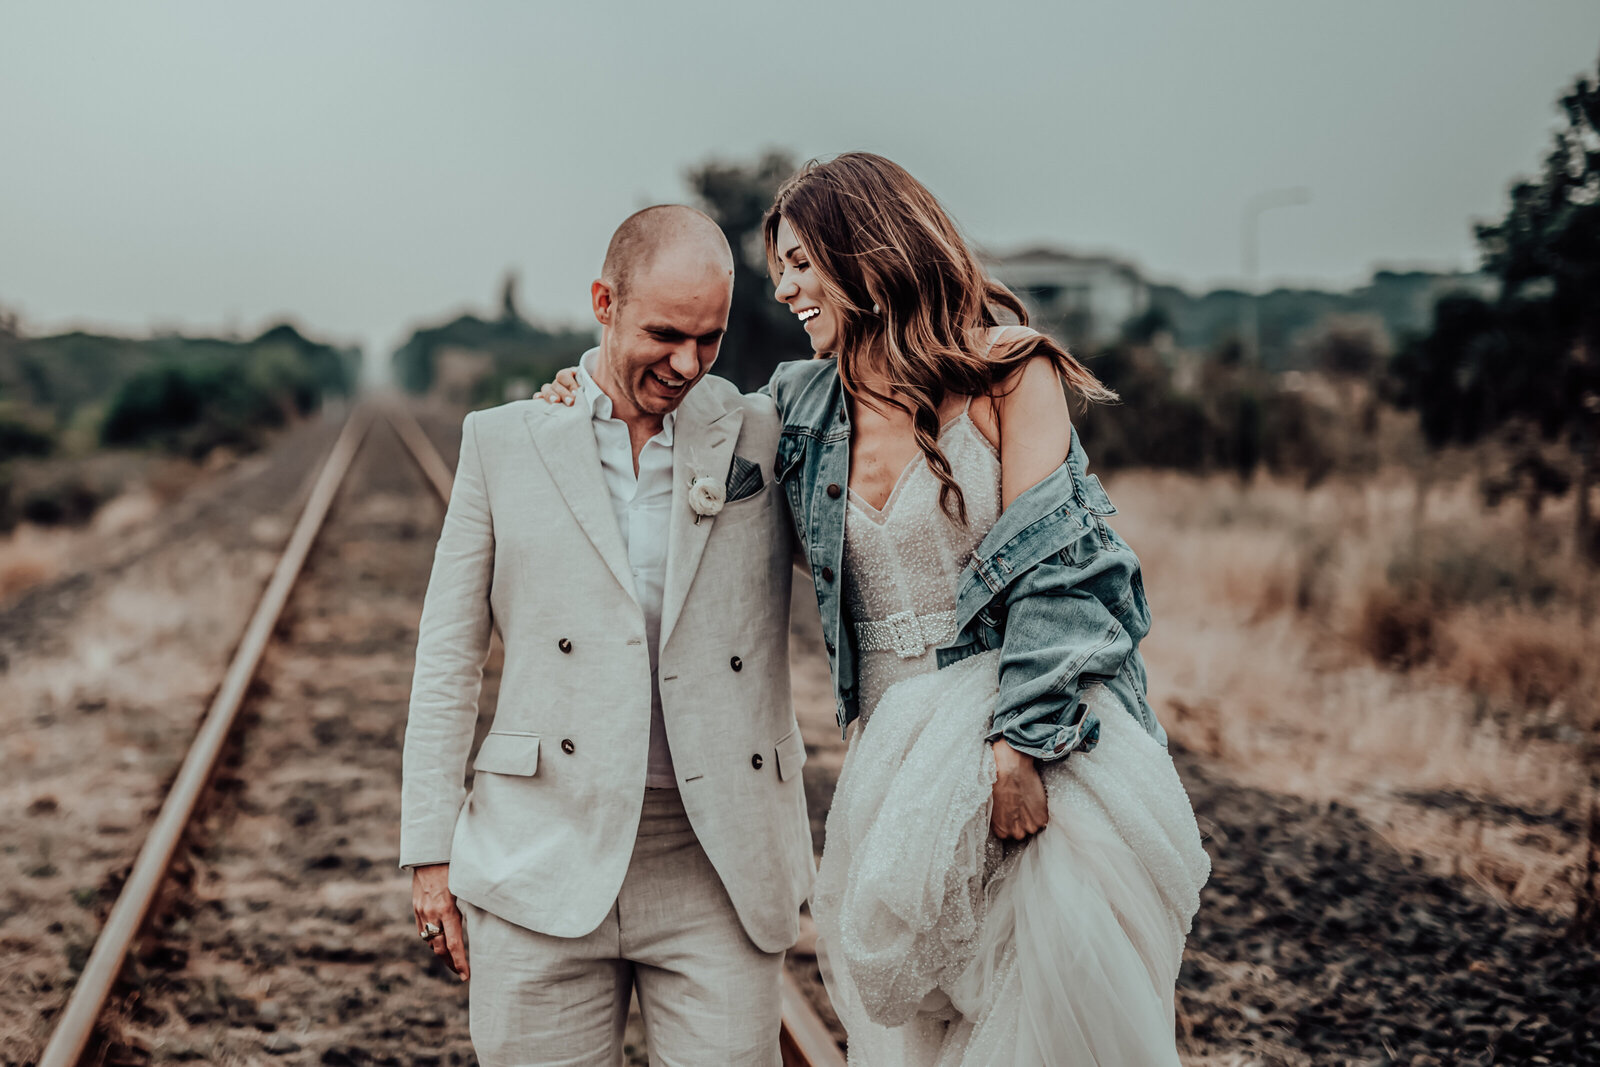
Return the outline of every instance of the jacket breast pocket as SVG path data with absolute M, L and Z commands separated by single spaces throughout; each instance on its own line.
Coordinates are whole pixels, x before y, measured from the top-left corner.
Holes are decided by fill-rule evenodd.
M 475 772 L 485 772 L 517 776 L 533 776 L 537 773 L 540 737 L 536 734 L 492 731 L 485 737 L 473 766 Z
M 721 525 L 728 525 L 764 511 L 771 504 L 771 484 L 764 484 L 752 493 L 737 500 L 728 500 L 714 520 Z

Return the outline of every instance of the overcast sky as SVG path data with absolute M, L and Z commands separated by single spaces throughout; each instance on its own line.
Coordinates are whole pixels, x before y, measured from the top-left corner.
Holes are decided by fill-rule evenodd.
M 613 226 L 638 206 L 686 198 L 683 171 L 709 156 L 749 160 L 765 147 L 789 148 L 800 159 L 864 147 L 891 156 L 928 184 L 977 243 L 998 251 L 1040 241 L 1127 257 L 1152 277 L 1199 289 L 1240 280 L 1240 209 L 1254 192 L 1307 185 L 1313 202 L 1265 215 L 1259 248 L 1263 278 L 1343 286 L 1361 282 L 1375 265 L 1474 267 L 1471 222 L 1501 213 L 1510 181 L 1536 170 L 1550 138 L 1556 97 L 1600 56 L 1600 3 L 1544 0 L 1359 0 L 855 4 L 438 2 L 117 3 L 31 0 L 0 5 L 0 303 L 37 331 L 79 323 L 139 332 L 154 328 L 255 330 L 283 315 L 324 336 L 389 349 L 415 324 L 464 308 L 492 309 L 499 275 L 519 270 L 525 311 L 555 321 L 587 322 L 587 291 Z

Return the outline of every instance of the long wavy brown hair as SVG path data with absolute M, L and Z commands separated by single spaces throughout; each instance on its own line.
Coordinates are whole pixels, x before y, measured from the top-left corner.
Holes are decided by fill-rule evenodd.
M 768 267 L 776 282 L 782 269 L 776 234 L 781 221 L 788 219 L 840 320 L 836 357 L 843 388 L 858 403 L 894 406 L 911 414 L 916 444 L 941 485 L 940 500 L 945 513 L 965 524 L 967 517 L 964 499 L 938 442 L 940 408 L 948 396 L 1002 395 L 1008 378 L 1034 356 L 1050 357 L 1071 392 L 1086 401 L 1114 401 L 1117 396 L 1055 340 L 1038 333 L 1022 343 L 989 349 L 985 329 L 1013 322 L 1026 325 L 1029 317 L 1016 295 L 988 276 L 938 200 L 902 167 L 876 154 L 854 151 L 825 162 L 811 161 L 781 187 L 763 224 Z M 888 380 L 889 394 L 863 384 L 863 369 L 876 371 Z

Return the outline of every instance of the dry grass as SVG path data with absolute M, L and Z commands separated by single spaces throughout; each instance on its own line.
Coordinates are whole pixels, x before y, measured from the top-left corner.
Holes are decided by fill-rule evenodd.
M 1582 861 L 1581 818 L 1590 785 L 1584 747 L 1600 724 L 1600 634 L 1592 622 L 1596 577 L 1575 560 L 1568 543 L 1569 511 L 1554 507 L 1535 523 L 1516 507 L 1487 512 L 1467 478 L 1435 489 L 1419 514 L 1414 479 L 1400 472 L 1308 490 L 1284 483 L 1140 473 L 1110 479 L 1120 530 L 1143 558 L 1156 626 L 1146 644 L 1156 708 L 1176 742 L 1221 762 L 1242 784 L 1355 807 L 1398 847 L 1431 858 L 1439 869 L 1474 878 L 1509 902 L 1568 910 Z

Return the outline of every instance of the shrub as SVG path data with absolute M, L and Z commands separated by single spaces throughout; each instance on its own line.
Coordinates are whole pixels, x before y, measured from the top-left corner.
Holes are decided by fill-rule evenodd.
M 46 428 L 18 414 L 0 411 L 0 463 L 18 456 L 47 456 L 55 449 L 54 435 Z
M 314 410 L 320 393 L 312 370 L 288 348 L 267 346 L 253 353 L 250 359 L 191 363 L 165 362 L 130 377 L 113 399 L 101 431 L 102 442 L 111 445 L 153 445 L 198 458 L 216 446 L 225 445 L 248 451 L 258 446 L 262 429 L 282 425 L 291 413 Z

